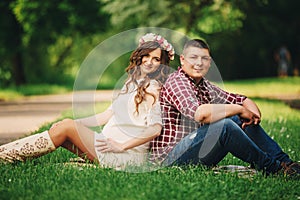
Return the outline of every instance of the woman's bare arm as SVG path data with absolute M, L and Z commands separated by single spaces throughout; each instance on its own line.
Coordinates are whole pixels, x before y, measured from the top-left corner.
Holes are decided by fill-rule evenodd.
M 80 123 L 85 126 L 89 127 L 93 127 L 100 126 L 106 124 L 111 117 L 112 117 L 113 113 L 114 112 L 110 109 L 108 109 L 103 112 L 89 117 L 77 119 L 74 121 Z

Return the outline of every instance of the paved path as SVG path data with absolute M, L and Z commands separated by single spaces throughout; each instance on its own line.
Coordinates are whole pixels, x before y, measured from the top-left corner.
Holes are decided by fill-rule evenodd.
M 37 130 L 41 126 L 46 123 L 52 122 L 61 116 L 61 112 L 67 109 L 71 109 L 73 105 L 73 102 L 82 103 L 91 101 L 91 98 L 97 102 L 106 101 L 110 101 L 113 95 L 113 91 L 85 91 L 83 92 L 78 92 L 74 94 L 73 93 L 56 95 L 51 95 L 35 96 L 22 99 L 17 101 L 9 102 L 0 102 L 0 144 L 6 143 L 15 139 L 23 136 Z M 294 96 L 273 96 L 268 98 L 275 99 L 281 99 L 295 108 L 300 109 L 300 95 Z
M 98 102 L 103 101 L 110 101 L 112 97 L 113 91 L 86 91 L 82 92 L 54 95 L 47 95 L 28 97 L 17 101 L 9 102 L 0 102 L 0 144 L 6 143 L 16 139 L 39 129 L 43 124 L 51 122 L 55 120 L 61 116 L 61 112 L 67 109 L 71 109 L 74 101 L 80 103 L 90 102 L 94 100 Z

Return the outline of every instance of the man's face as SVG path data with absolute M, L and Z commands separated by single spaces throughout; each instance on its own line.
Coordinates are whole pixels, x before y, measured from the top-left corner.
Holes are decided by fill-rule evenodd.
M 210 67 L 211 63 L 211 58 L 207 49 L 194 47 L 188 47 L 183 53 L 180 57 L 181 64 L 182 68 L 190 77 L 194 79 L 196 83 L 200 83 L 199 82 L 207 73 Z

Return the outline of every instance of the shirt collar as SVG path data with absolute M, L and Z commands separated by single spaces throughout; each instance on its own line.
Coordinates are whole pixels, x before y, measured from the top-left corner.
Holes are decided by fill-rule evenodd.
M 199 85 L 203 84 L 203 83 L 205 79 L 204 77 L 202 78 L 198 84 L 196 84 L 194 79 L 192 78 L 187 74 L 186 73 L 182 68 L 182 67 L 179 66 L 178 68 L 178 72 L 183 76 L 189 79 L 194 85 L 198 87 Z

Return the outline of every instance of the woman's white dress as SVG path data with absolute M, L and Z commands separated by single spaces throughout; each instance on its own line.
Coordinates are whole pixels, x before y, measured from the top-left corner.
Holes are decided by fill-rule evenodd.
M 111 138 L 117 142 L 123 143 L 134 138 L 140 137 L 145 129 L 150 126 L 157 123 L 162 124 L 160 105 L 157 98 L 153 105 L 153 98 L 147 98 L 148 100 L 141 103 L 138 108 L 138 114 L 136 111 L 136 106 L 134 100 L 134 98 L 137 93 L 136 87 L 132 84 L 129 87 L 128 92 L 124 94 L 121 92 L 112 103 L 112 105 L 108 109 L 113 110 L 113 115 L 103 129 L 101 133 L 95 133 L 95 145 L 97 139 Z M 128 150 L 122 153 L 102 153 L 96 150 L 98 160 L 101 166 L 121 169 L 127 166 L 139 166 L 146 163 L 149 149 L 149 142 Z M 155 94 L 158 96 L 159 90 L 159 85 L 155 80 L 151 80 L 147 92 Z M 125 87 L 121 90 L 124 91 Z

